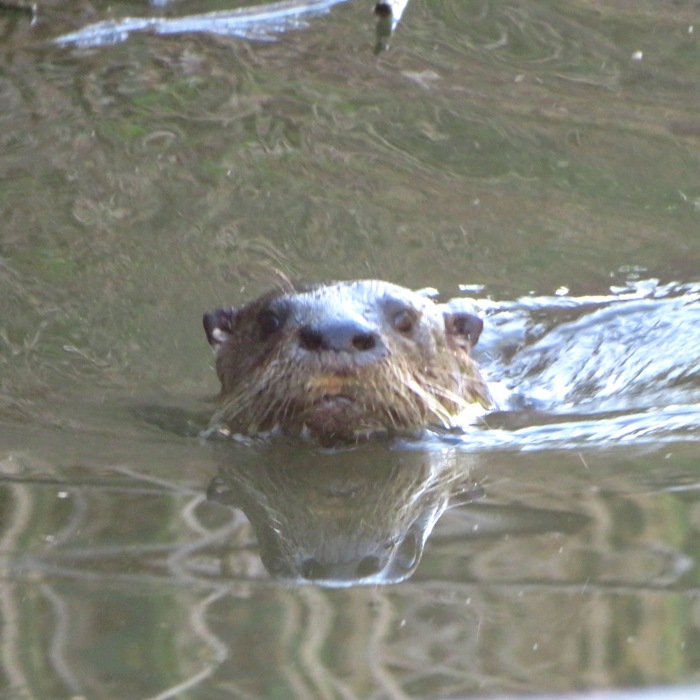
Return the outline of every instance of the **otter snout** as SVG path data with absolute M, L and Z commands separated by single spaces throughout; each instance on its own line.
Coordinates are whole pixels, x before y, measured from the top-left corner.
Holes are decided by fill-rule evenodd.
M 370 355 L 376 357 L 383 355 L 385 349 L 383 340 L 379 332 L 362 320 L 343 318 L 331 318 L 304 325 L 298 331 L 299 346 L 306 351 L 317 352 L 329 351 L 342 352 L 369 358 Z

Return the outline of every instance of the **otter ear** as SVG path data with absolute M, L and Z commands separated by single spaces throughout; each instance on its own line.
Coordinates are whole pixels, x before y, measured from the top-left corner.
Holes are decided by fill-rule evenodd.
M 209 313 L 205 313 L 203 317 L 203 325 L 208 341 L 213 348 L 217 349 L 229 339 L 234 332 L 236 311 L 232 306 L 227 308 L 221 308 Z
M 459 339 L 468 341 L 471 348 L 476 345 L 483 329 L 483 323 L 482 319 L 475 315 L 467 312 L 446 312 L 444 315 L 446 332 L 450 336 L 457 336 Z

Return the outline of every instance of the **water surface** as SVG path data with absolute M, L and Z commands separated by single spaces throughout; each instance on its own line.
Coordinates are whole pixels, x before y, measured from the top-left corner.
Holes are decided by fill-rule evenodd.
M 232 34 L 188 30 L 160 35 L 152 27 L 211 12 L 259 13 L 255 4 L 40 3 L 38 13 L 0 7 L 0 616 L 0 694 L 13 698 L 321 697 L 326 698 L 464 697 L 595 689 L 693 686 L 700 682 L 697 549 L 700 415 L 699 63 L 694 2 L 411 1 L 384 50 L 377 53 L 377 22 L 370 5 L 352 0 L 336 4 L 309 3 L 292 23 Z M 474 298 L 487 323 L 477 353 L 500 407 L 477 425 L 343 451 L 201 439 L 217 388 L 201 320 L 202 311 L 249 299 L 273 283 L 278 270 L 297 280 L 379 277 L 416 288 L 435 287 L 443 298 Z M 64 39 L 97 23 L 145 17 L 149 29 L 96 45 Z

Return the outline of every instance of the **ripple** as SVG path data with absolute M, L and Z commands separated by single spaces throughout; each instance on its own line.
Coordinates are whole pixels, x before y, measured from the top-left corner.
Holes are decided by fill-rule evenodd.
M 476 304 L 490 316 L 479 358 L 493 385 L 501 411 L 486 418 L 487 429 L 468 427 L 462 440 L 471 448 L 516 448 L 522 450 L 562 447 L 700 439 L 700 283 L 659 285 L 657 280 L 644 280 L 613 289 L 610 295 L 573 297 L 569 296 L 527 297 L 512 301 L 476 300 Z

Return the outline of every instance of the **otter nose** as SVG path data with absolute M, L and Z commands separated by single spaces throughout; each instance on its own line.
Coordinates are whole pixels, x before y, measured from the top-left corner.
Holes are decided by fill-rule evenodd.
M 300 345 L 305 349 L 312 351 L 343 351 L 353 353 L 370 351 L 381 346 L 381 340 L 378 334 L 369 326 L 357 320 L 351 319 L 331 319 L 303 326 L 299 332 Z

